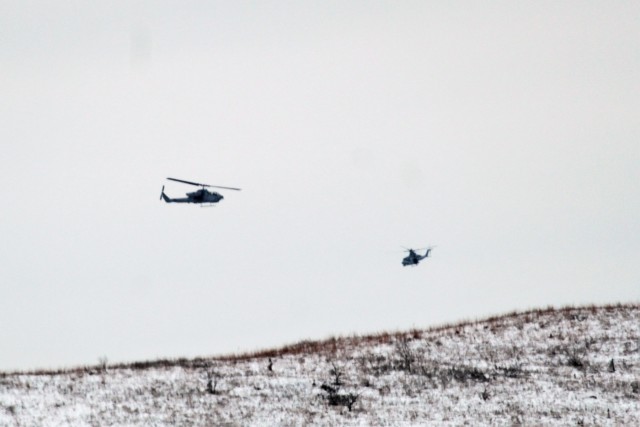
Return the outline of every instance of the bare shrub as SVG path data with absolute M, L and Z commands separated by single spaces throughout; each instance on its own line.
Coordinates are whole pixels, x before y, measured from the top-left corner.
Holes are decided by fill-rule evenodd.
M 327 393 L 325 398 L 330 406 L 346 406 L 351 413 L 353 406 L 358 399 L 359 395 L 354 393 L 340 393 L 340 386 L 333 386 L 326 384 L 322 384 L 320 388 Z
M 107 372 L 108 362 L 108 358 L 105 356 L 103 356 L 98 359 L 99 365 L 100 370 L 103 372 Z
M 411 375 L 413 376 L 406 376 L 399 379 L 400 384 L 405 394 L 409 397 L 414 397 L 418 395 L 427 388 L 427 381 L 429 380 L 421 376 Z
M 362 372 L 378 377 L 392 370 L 392 365 L 388 357 L 380 354 L 375 354 L 370 352 L 363 355 L 358 358 L 357 361 Z
M 478 382 L 488 382 L 489 378 L 481 371 L 477 368 L 464 366 L 457 366 L 449 369 L 449 373 L 456 381 L 463 382 L 471 381 Z
M 342 377 L 344 374 L 343 370 L 334 362 L 332 360 L 331 364 L 332 368 L 330 369 L 330 373 L 333 377 L 333 384 L 338 387 L 342 385 L 343 384 L 342 379 Z
M 436 368 L 432 370 L 425 370 L 425 376 L 439 380 L 439 381 L 443 388 L 447 388 L 448 386 L 453 380 L 464 383 L 471 382 L 482 383 L 489 382 L 490 378 L 478 368 L 461 365 L 457 366 L 453 366 L 448 368 Z
M 395 348 L 399 361 L 398 366 L 399 370 L 411 373 L 413 365 L 417 358 L 415 351 L 410 348 L 408 340 L 405 338 L 397 342 Z
M 362 377 L 360 380 L 359 385 L 363 387 L 372 388 L 374 387 L 374 383 L 372 383 L 370 379 L 366 377 Z
M 507 367 L 496 366 L 495 370 L 497 374 L 503 376 L 507 378 L 520 378 L 526 376 L 526 372 L 523 369 L 521 365 L 512 365 Z
M 439 370 L 438 372 L 437 370 L 438 376 L 438 378 L 442 386 L 442 388 L 447 388 L 452 381 L 453 379 L 449 372 L 446 370 Z
M 567 365 L 575 368 L 579 370 L 585 370 L 587 366 L 587 362 L 576 352 L 572 352 L 569 356 L 567 360 Z
M 221 380 L 221 375 L 215 371 L 211 370 L 207 372 L 207 384 L 206 391 L 210 394 L 214 395 L 218 394 L 218 392 L 217 388 L 220 378 Z
M 329 405 L 334 406 L 346 406 L 351 413 L 352 408 L 358 399 L 359 395 L 352 393 L 343 394 L 335 393 L 328 395 L 328 401 Z
M 438 377 L 439 370 L 437 365 L 433 362 L 424 362 L 420 363 L 419 370 L 419 374 L 428 379 L 433 380 L 433 379 Z
M 354 405 L 358 399 L 359 395 L 355 393 L 342 391 L 341 389 L 344 384 L 343 378 L 344 374 L 344 369 L 338 365 L 335 361 L 331 361 L 331 367 L 329 372 L 332 378 L 331 384 L 323 383 L 320 387 L 321 390 L 325 392 L 324 398 L 327 402 L 329 406 L 344 406 L 348 408 L 349 412 L 351 412 Z

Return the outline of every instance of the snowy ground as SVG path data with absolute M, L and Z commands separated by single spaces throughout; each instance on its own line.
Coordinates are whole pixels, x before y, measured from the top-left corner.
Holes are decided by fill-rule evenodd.
M 118 366 L 82 368 L 61 372 L 0 373 L 0 426 L 197 426 L 352 425 L 375 426 L 441 425 L 640 425 L 640 305 L 535 311 L 428 330 L 416 330 L 406 333 L 335 339 L 318 343 L 306 342 L 287 348 L 236 357 L 152 362 Z

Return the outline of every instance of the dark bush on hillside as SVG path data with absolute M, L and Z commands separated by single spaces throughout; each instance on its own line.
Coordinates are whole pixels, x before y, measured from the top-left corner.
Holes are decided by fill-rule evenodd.
M 342 385 L 343 384 L 342 380 L 342 376 L 344 375 L 342 368 L 338 367 L 335 362 L 332 362 L 332 367 L 330 371 L 330 373 L 333 377 L 333 384 L 338 387 Z
M 503 367 L 496 366 L 496 370 L 497 374 L 503 376 L 507 378 L 520 378 L 526 376 L 526 372 L 522 368 L 520 365 L 515 365 L 511 366 Z
M 392 370 L 392 365 L 388 357 L 378 354 L 369 353 L 359 357 L 358 360 L 359 365 L 362 372 L 370 374 L 376 377 L 380 377 L 379 376 L 389 372 Z
M 489 378 L 481 371 L 477 368 L 461 366 L 457 366 L 449 369 L 448 371 L 449 375 L 457 381 L 462 382 L 472 381 L 479 382 L 488 382 Z
M 359 396 L 354 393 L 340 393 L 340 386 L 333 386 L 326 384 L 322 384 L 320 388 L 328 394 L 324 395 L 327 402 L 330 406 L 346 406 L 351 413 L 353 406 L 357 401 Z
M 344 385 L 343 377 L 344 375 L 344 371 L 343 367 L 338 366 L 335 361 L 331 361 L 331 368 L 329 372 L 332 378 L 331 384 L 323 383 L 319 388 L 327 394 L 323 396 L 329 406 L 344 406 L 348 408 L 349 412 L 351 412 L 354 405 L 358 399 L 358 394 L 341 391 L 341 387 Z
M 208 393 L 214 395 L 218 394 L 217 388 L 219 380 L 222 377 L 217 372 L 213 371 L 207 371 L 207 389 L 206 389 Z
M 586 367 L 586 363 L 583 358 L 578 355 L 579 354 L 575 353 L 575 352 L 568 356 L 567 365 L 575 368 L 579 370 L 584 370 Z
M 415 351 L 410 348 L 408 340 L 405 338 L 397 342 L 395 350 L 396 355 L 398 358 L 397 369 L 403 371 L 411 373 L 413 368 L 414 368 L 414 364 L 417 360 L 417 355 Z

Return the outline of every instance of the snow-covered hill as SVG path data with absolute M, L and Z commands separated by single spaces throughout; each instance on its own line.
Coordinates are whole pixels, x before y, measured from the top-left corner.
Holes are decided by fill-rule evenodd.
M 246 355 L 88 367 L 58 372 L 0 373 L 0 426 L 185 426 L 364 425 L 371 426 L 402 425 L 640 425 L 640 305 L 611 306 L 538 310 L 436 328 L 399 333 L 331 339 L 320 342 L 304 342 L 283 348 Z

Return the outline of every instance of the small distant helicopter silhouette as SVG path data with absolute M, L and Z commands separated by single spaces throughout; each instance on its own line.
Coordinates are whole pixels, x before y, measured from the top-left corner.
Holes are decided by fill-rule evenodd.
M 420 261 L 428 257 L 429 257 L 431 251 L 434 247 L 415 249 L 410 249 L 404 248 L 409 254 L 402 261 L 403 266 L 413 265 L 414 266 L 418 265 Z M 415 251 L 424 250 L 426 249 L 426 253 L 424 255 L 420 255 Z
M 164 192 L 164 185 L 162 188 L 160 199 L 165 201 L 167 203 L 189 203 L 200 204 L 201 207 L 209 206 L 213 206 L 224 198 L 221 194 L 207 190 L 206 187 L 211 187 L 238 191 L 242 190 L 239 188 L 225 187 L 192 182 L 184 180 L 172 178 L 166 178 L 170 180 L 196 186 L 203 187 L 195 192 L 186 193 L 187 198 L 169 198 Z

